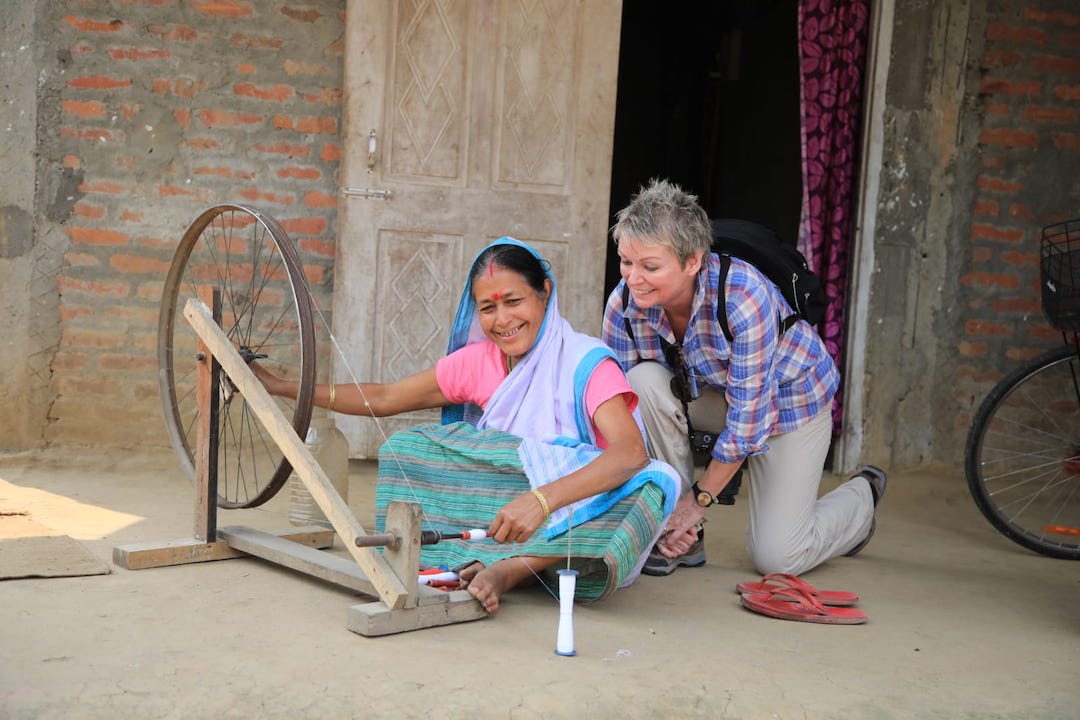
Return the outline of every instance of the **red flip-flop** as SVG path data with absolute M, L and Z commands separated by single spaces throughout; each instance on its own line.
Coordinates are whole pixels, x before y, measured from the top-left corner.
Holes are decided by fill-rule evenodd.
M 775 590 L 787 587 L 799 590 L 806 594 L 815 598 L 824 605 L 845 607 L 855 605 L 859 599 L 856 593 L 845 591 L 819 590 L 803 580 L 793 575 L 785 573 L 772 573 L 764 575 L 762 581 L 754 582 L 741 582 L 736 587 L 736 591 L 740 594 L 749 594 L 763 596 Z
M 741 601 L 744 606 L 755 612 L 779 619 L 826 624 L 860 624 L 866 622 L 867 616 L 861 609 L 847 607 L 830 607 L 824 605 L 812 596 L 793 588 L 780 588 L 769 592 L 765 595 L 741 594 Z

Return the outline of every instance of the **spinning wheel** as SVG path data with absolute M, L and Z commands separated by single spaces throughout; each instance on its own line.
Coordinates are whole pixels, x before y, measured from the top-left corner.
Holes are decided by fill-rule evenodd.
M 198 337 L 182 316 L 186 301 L 197 298 L 200 286 L 219 289 L 222 308 L 221 327 L 247 363 L 257 358 L 272 373 L 299 382 L 298 399 L 274 399 L 301 439 L 306 435 L 311 416 L 316 373 L 314 331 L 311 302 L 299 257 L 287 234 L 273 218 L 253 208 L 237 204 L 220 204 L 203 211 L 186 230 L 174 255 L 163 289 L 158 328 L 158 370 L 160 394 L 170 441 L 186 474 L 195 481 L 195 436 L 200 412 L 195 390 L 199 362 Z M 255 507 L 271 499 L 287 480 L 293 467 L 223 371 L 220 376 L 217 472 L 219 508 Z

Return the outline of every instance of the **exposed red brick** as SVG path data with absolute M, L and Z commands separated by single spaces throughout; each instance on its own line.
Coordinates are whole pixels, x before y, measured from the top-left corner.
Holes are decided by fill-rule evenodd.
M 89 44 L 83 43 L 78 43 L 70 49 L 70 55 L 74 58 L 86 54 L 90 54 L 95 52 L 95 48 Z
M 261 143 L 254 145 L 252 149 L 264 153 L 285 155 L 291 158 L 301 157 L 306 159 L 310 154 L 311 148 L 308 146 L 291 144 L 282 142 L 271 144 L 265 144 Z
M 1014 81 L 1004 78 L 984 77 L 980 86 L 980 93 L 987 94 L 1021 95 L 1031 97 L 1035 97 L 1042 93 L 1042 83 L 1038 81 Z
M 103 354 L 98 361 L 99 366 L 104 370 L 136 371 L 154 369 L 157 364 L 156 358 L 149 356 L 139 356 L 108 354 Z
M 69 154 L 62 157 L 62 165 L 67 168 L 76 169 L 81 168 L 81 161 L 79 157 L 74 155 Z
M 99 219 L 103 217 L 105 213 L 105 208 L 100 205 L 84 201 L 78 201 L 73 208 L 73 214 L 80 217 L 92 219 Z
M 261 201 L 265 201 L 277 204 L 287 205 L 291 205 L 295 204 L 295 196 L 264 192 L 254 188 L 245 188 L 236 191 L 236 194 L 245 199 L 252 202 Z
M 235 33 L 230 38 L 230 46 L 250 49 L 254 48 L 271 49 L 280 49 L 284 44 L 284 40 L 280 38 L 266 37 L 260 38 L 247 35 L 243 33 Z
M 220 144 L 214 138 L 189 138 L 184 142 L 191 147 L 201 150 L 215 150 L 220 148 Z
M 981 66 L 986 69 L 1009 67 L 1016 65 L 1021 61 L 1022 56 L 1015 52 L 998 50 L 985 52 L 981 61 Z
M 1034 220 L 1034 215 L 1029 206 L 1025 203 L 1014 203 L 1010 205 L 1008 213 L 1010 217 L 1025 220 Z
M 1080 85 L 1056 84 L 1053 89 L 1053 93 L 1055 97 L 1063 100 L 1072 101 L 1080 100 Z
M 128 192 L 128 187 L 117 183 L 105 181 L 94 183 L 88 181 L 81 184 L 79 190 L 85 193 L 123 194 Z
M 84 76 L 71 79 L 67 82 L 67 86 L 74 89 L 112 89 L 131 86 L 134 81 L 130 78 L 125 79 L 107 76 L 96 75 L 98 76 Z
M 283 130 L 294 130 L 306 133 L 322 133 L 337 134 L 337 121 L 333 118 L 292 118 L 288 116 L 280 115 L 273 116 L 273 125 L 274 129 Z
M 322 240 L 311 238 L 305 238 L 300 243 L 300 249 L 306 255 L 311 255 L 325 257 L 331 259 L 335 258 L 336 248 L 336 243 L 332 241 Z
M 88 267 L 99 266 L 100 262 L 97 256 L 86 253 L 74 252 L 68 252 L 64 254 L 65 261 L 72 266 L 79 266 Z
M 337 144 L 328 143 L 323 146 L 323 150 L 321 154 L 321 159 L 330 162 L 339 161 L 341 156 L 340 148 Z
M 965 332 L 970 335 L 1005 336 L 1009 336 L 1013 333 L 1010 329 L 999 323 L 993 323 L 977 319 L 972 319 L 965 322 Z
M 1038 137 L 1036 133 L 1012 128 L 995 128 L 993 129 L 984 129 L 980 135 L 979 142 L 985 145 L 999 145 L 1007 147 L 1038 148 Z
M 238 63 L 236 66 L 236 70 L 238 74 L 251 74 L 256 72 L 256 66 L 252 63 Z
M 974 238 L 994 240 L 1004 240 L 1010 242 L 1015 242 L 1023 238 L 1023 231 L 1012 228 L 1001 228 L 992 225 L 981 223 L 972 223 L 970 231 L 970 236 Z
M 84 118 L 91 118 L 104 117 L 107 113 L 102 103 L 98 101 L 89 101 L 63 100 L 61 103 L 62 112 Z
M 330 195 L 317 191 L 311 191 L 304 195 L 303 201 L 306 206 L 314 208 L 323 207 L 337 207 L 338 202 L 336 196 Z
M 105 21 L 69 15 L 64 17 L 64 22 L 78 30 L 84 32 L 114 33 L 133 29 L 132 26 L 128 25 L 117 19 Z
M 1007 103 L 999 102 L 987 102 L 984 106 L 984 111 L 987 116 L 1001 116 L 1008 115 L 1010 111 L 1010 107 Z
M 254 14 L 250 4 L 245 2 L 239 2 L 236 0 L 190 0 L 191 6 L 196 10 L 208 16 L 233 18 L 246 17 Z
M 284 71 L 289 75 L 318 75 L 331 73 L 330 69 L 323 65 L 314 63 L 286 59 L 283 64 Z
M 1040 257 L 1038 252 L 1028 253 L 1012 250 L 1001 252 L 1001 259 L 1006 263 L 1015 267 L 1027 267 L 1038 268 L 1040 263 Z
M 302 96 L 304 100 L 315 104 L 334 105 L 340 104 L 343 96 L 343 90 L 336 88 L 324 88 L 315 93 L 303 94 Z
M 324 283 L 326 278 L 326 267 L 316 265 L 304 264 L 304 273 L 307 283 L 311 285 L 320 285 Z
M 249 82 L 239 83 L 234 85 L 234 93 L 243 97 L 250 97 L 262 100 L 270 100 L 280 102 L 286 102 L 295 95 L 295 90 L 291 87 L 286 85 L 278 84 L 267 87 L 261 87 Z
M 1054 108 L 1038 106 L 1032 106 L 1024 109 L 1024 119 L 1034 122 L 1049 122 L 1067 125 L 1076 125 L 1078 122 L 1078 113 L 1075 109 L 1063 108 Z
M 83 140 L 95 142 L 108 142 L 113 140 L 114 136 L 111 132 L 102 129 L 88 128 L 75 128 L 68 126 L 61 126 L 60 131 L 60 136 L 64 138 Z
M 120 254 L 114 254 L 110 259 L 110 267 L 120 272 L 133 274 L 144 273 L 167 274 L 170 266 L 170 260 L 149 257 Z
M 127 283 L 113 282 L 108 283 L 97 281 L 80 280 L 62 274 L 57 277 L 58 288 L 61 294 L 68 292 L 77 292 L 103 296 L 125 296 L 129 288 Z
M 220 110 L 205 109 L 197 112 L 197 116 L 200 122 L 207 128 L 218 127 L 232 127 L 244 125 L 253 125 L 262 123 L 264 118 L 260 115 L 240 113 L 236 113 Z
M 987 40 L 1003 40 L 1011 42 L 1044 45 L 1047 38 L 1047 32 L 1037 28 L 1012 26 L 997 22 L 987 23 L 986 34 Z
M 287 6 L 283 6 L 280 10 L 282 14 L 291 19 L 299 22 L 312 23 L 322 17 L 323 14 L 313 9 L 305 9 L 295 8 Z
M 69 226 L 65 230 L 74 243 L 93 245 L 100 245 L 117 246 L 127 244 L 130 237 L 126 234 L 110 230 Z
M 1004 274 L 998 274 L 983 272 L 973 272 L 965 275 L 960 278 L 961 284 L 968 286 L 991 287 L 999 287 L 1005 289 L 1016 290 L 1019 286 L 1019 281 L 1014 275 Z
M 1063 11 L 1045 11 L 1037 8 L 1025 7 L 1023 12 L 1025 19 L 1055 24 L 1070 27 L 1080 25 L 1080 14 L 1070 13 Z
M 1080 59 L 1050 56 L 1038 56 L 1033 59 L 1033 66 L 1035 70 L 1042 72 L 1076 74 L 1080 74 Z
M 1064 150 L 1080 150 L 1080 135 L 1073 133 L 1059 133 L 1052 136 L 1053 143 L 1056 148 Z
M 284 179 L 294 179 L 313 180 L 321 177 L 321 172 L 315 168 L 305 168 L 293 166 L 280 169 L 275 173 L 277 177 Z
M 1009 181 L 1002 179 L 981 175 L 977 178 L 977 182 L 980 188 L 986 190 L 1004 192 L 1016 192 L 1024 187 L 1022 183 L 1014 181 Z
M 980 216 L 993 217 L 998 216 L 1000 211 L 998 202 L 994 200 L 977 200 L 973 209 L 973 214 Z
M 60 350 L 54 356 L 51 364 L 52 370 L 80 370 L 86 367 L 88 357 L 86 353 L 80 352 L 72 352 L 69 350 Z M 73 309 L 61 308 L 61 315 L 66 318 L 75 317 L 82 314 L 91 314 L 90 308 L 82 307 Z
M 958 351 L 961 356 L 968 357 L 978 357 L 986 354 L 988 346 L 986 342 L 973 342 L 963 341 L 958 344 Z
M 991 304 L 991 308 L 996 312 L 1005 313 L 1018 313 L 1040 315 L 1042 311 L 1041 300 L 1037 295 L 1030 297 L 1013 297 L 996 300 Z
M 167 50 L 163 49 L 152 49 L 148 50 L 144 49 L 128 48 L 113 48 L 108 51 L 110 56 L 115 60 L 127 60 L 142 61 L 156 59 L 165 59 L 171 57 L 171 53 Z
M 163 39 L 172 41 L 189 42 L 197 39 L 198 35 L 197 31 L 191 26 L 178 24 L 168 25 L 160 25 L 152 24 L 147 26 L 147 33 Z
M 126 222 L 141 223 L 143 219 L 142 214 L 129 209 L 124 209 L 121 213 L 121 220 Z
M 308 217 L 304 218 L 295 218 L 278 221 L 284 230 L 291 235 L 318 235 L 325 231 L 327 227 L 327 222 L 324 218 L 318 217 Z

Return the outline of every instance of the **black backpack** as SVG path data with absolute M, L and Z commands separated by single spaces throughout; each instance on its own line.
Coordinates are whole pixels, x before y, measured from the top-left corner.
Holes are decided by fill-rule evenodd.
M 784 243 L 773 230 L 757 223 L 738 219 L 714 219 L 712 223 L 712 251 L 719 255 L 722 264 L 718 286 L 719 297 L 717 307 L 718 321 L 729 342 L 733 339 L 727 322 L 724 290 L 731 257 L 736 257 L 753 265 L 775 284 L 794 311 L 792 315 L 780 319 L 781 334 L 801 319 L 812 325 L 818 324 L 824 317 L 829 301 L 819 277 L 810 269 L 804 256 L 794 246 Z
M 794 311 L 792 315 L 778 320 L 781 335 L 801 318 L 814 326 L 822 320 L 829 302 L 820 279 L 809 267 L 805 258 L 794 246 L 784 243 L 774 231 L 762 225 L 744 219 L 712 219 L 713 242 L 710 250 L 719 255 L 721 267 L 718 285 L 717 320 L 724 335 L 730 343 L 733 339 L 727 319 L 725 296 L 726 279 L 730 266 L 730 257 L 736 257 L 753 265 L 775 284 Z M 629 289 L 624 284 L 623 303 L 625 309 L 629 301 Z M 625 323 L 628 336 L 632 339 L 633 335 L 628 318 Z

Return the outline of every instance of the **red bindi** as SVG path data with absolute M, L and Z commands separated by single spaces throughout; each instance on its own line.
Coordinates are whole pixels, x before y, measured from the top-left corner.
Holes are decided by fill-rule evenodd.
M 493 301 L 498 302 L 502 296 L 501 293 L 497 292 L 493 294 Z

